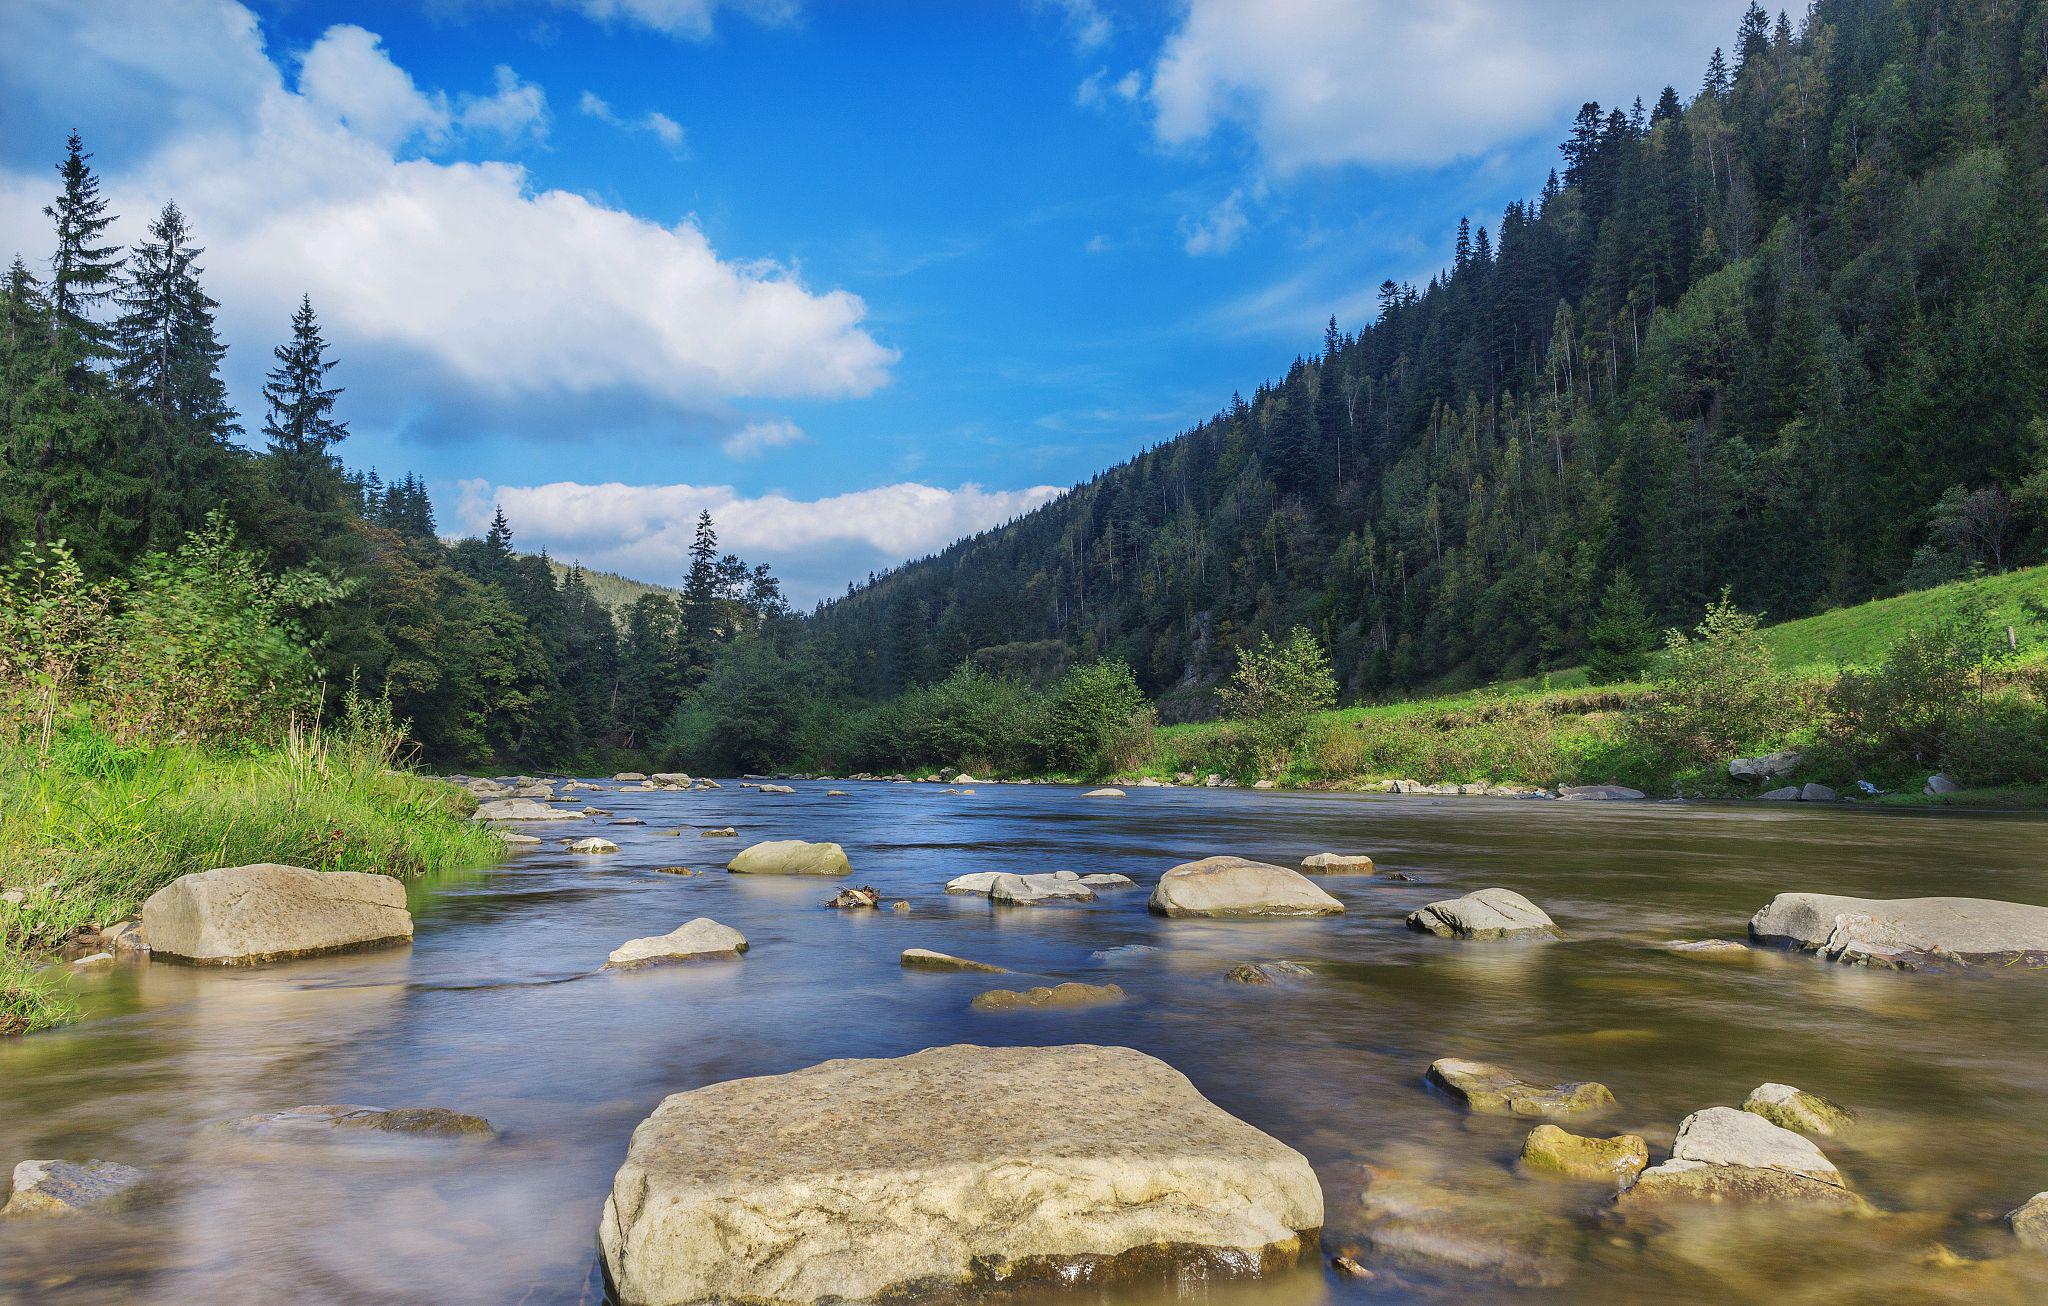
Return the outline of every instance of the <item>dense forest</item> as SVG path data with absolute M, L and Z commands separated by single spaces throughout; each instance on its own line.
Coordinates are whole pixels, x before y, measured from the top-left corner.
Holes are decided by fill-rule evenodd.
M 645 750 L 726 644 L 788 614 L 773 576 L 720 551 L 711 518 L 701 517 L 681 591 L 635 587 L 517 552 L 502 512 L 482 538 L 443 542 L 423 483 L 346 470 L 336 451 L 348 434 L 339 375 L 311 302 L 301 302 L 267 377 L 256 452 L 219 376 L 224 355 L 192 225 L 175 204 L 166 205 L 136 248 L 120 250 L 106 236 L 114 220 L 82 143 L 74 134 L 58 167 L 50 254 L 40 276 L 17 254 L 0 286 L 0 561 L 43 568 L 58 549 L 90 579 L 142 572 L 192 539 L 224 548 L 208 517 L 224 510 L 233 550 L 271 570 L 319 577 L 292 618 L 316 658 L 330 706 L 350 690 L 388 701 L 430 759 L 568 766 L 612 752 Z
M 1582 663 L 1601 602 L 1637 591 L 1658 623 L 1688 627 L 1719 593 L 1774 620 L 2041 556 L 2048 494 L 2048 244 L 2042 192 L 2048 145 L 2048 7 L 2011 0 L 1821 0 L 1797 23 L 1753 6 L 1691 97 L 1667 87 L 1648 105 L 1584 106 L 1562 148 L 1562 168 L 1491 228 L 1459 223 L 1453 264 L 1423 288 L 1383 283 L 1376 320 L 1351 334 L 1332 321 L 1319 352 L 1210 419 L 1019 520 L 884 576 L 821 609 L 812 626 L 822 661 L 849 672 L 860 695 L 881 698 L 944 676 L 969 657 L 990 671 L 1037 674 L 1079 657 L 1117 656 L 1175 713 L 1200 715 L 1250 639 L 1305 624 L 1330 648 L 1344 693 L 1363 698 Z

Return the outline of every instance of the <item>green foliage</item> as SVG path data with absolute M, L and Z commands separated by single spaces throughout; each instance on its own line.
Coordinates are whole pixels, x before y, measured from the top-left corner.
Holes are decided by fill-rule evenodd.
M 719 658 L 694 701 L 671 718 L 665 745 L 700 767 L 727 772 L 771 769 L 794 752 L 806 707 L 801 669 L 777 650 L 771 640 L 755 638 L 736 642 Z
M 1148 749 L 1156 720 L 1154 709 L 1141 691 L 1131 668 L 1121 660 L 1103 659 L 1069 669 L 1048 693 L 1037 743 L 1047 768 L 1063 773 L 1098 778 L 1134 767 Z
M 28 958 L 0 950 L 0 1038 L 30 1033 L 64 1024 L 76 1019 L 77 1011 L 56 974 Z M 5 930 L 5 915 L 13 909 L 0 903 L 0 932 Z
M 106 652 L 110 611 L 119 591 L 117 586 L 89 581 L 63 540 L 46 547 L 26 547 L 16 561 L 0 570 L 0 736 L 17 735 L 26 727 L 32 730 L 39 751 L 47 751 L 58 715 Z
M 1625 571 L 1617 571 L 1604 592 L 1599 610 L 1590 632 L 1585 666 L 1590 680 L 1597 685 L 1635 680 L 1642 674 L 1657 643 L 1657 632 L 1635 584 Z
M 1691 636 L 1672 630 L 1650 676 L 1651 693 L 1630 704 L 1628 726 L 1631 739 L 1674 769 L 1721 766 L 1734 757 L 1783 745 L 1806 716 L 1791 678 L 1776 667 L 1756 617 L 1737 608 L 1724 597 L 1708 605 L 1705 616 Z
M 1263 769 L 1279 769 L 1303 743 L 1312 716 L 1335 705 L 1337 685 L 1328 656 L 1310 632 L 1297 626 L 1281 644 L 1262 634 L 1256 647 L 1241 650 L 1233 677 L 1218 693 L 1227 715 L 1244 729 L 1257 763 Z

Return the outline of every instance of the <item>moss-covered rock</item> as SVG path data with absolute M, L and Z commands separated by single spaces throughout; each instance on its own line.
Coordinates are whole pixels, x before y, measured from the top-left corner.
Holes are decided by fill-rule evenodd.
M 1627 1181 L 1639 1174 L 1649 1164 L 1646 1139 L 1630 1133 L 1605 1138 L 1576 1135 L 1548 1123 L 1535 1127 L 1526 1138 L 1521 1155 L 1522 1164 L 1532 1171 L 1585 1180 Z
M 1742 1105 L 1743 1110 L 1759 1116 L 1777 1126 L 1811 1136 L 1836 1137 L 1854 1124 L 1854 1117 L 1851 1112 L 1826 1098 L 1781 1083 L 1765 1083 L 1752 1091 Z

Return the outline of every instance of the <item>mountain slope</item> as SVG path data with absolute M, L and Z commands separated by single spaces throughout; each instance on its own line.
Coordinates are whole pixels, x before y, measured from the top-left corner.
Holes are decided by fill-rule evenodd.
M 1257 633 L 1307 623 L 1330 645 L 1347 693 L 1376 694 L 1462 678 L 1471 684 L 1579 662 L 1601 594 L 1625 572 L 1661 621 L 1687 625 L 1721 589 L 1776 621 L 2039 556 L 2048 444 L 2048 254 L 2043 238 L 2042 161 L 2048 133 L 2048 19 L 2041 8 L 1981 0 L 1822 0 L 1798 31 L 1754 8 L 1689 101 L 1667 89 L 1651 109 L 1585 106 L 1539 199 L 1510 206 L 1494 231 L 1460 225 L 1455 264 L 1423 289 L 1383 285 L 1379 318 L 1353 335 L 1332 325 L 1321 350 L 1204 423 L 1013 523 L 906 566 L 819 610 L 812 635 L 862 692 L 883 697 L 967 659 L 1032 670 L 1106 652 L 1127 659 L 1154 695 L 1196 694 L 1229 669 L 1236 646 Z

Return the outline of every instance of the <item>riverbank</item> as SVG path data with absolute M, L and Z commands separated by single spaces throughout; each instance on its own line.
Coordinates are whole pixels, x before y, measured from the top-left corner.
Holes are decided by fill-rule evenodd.
M 326 731 L 293 731 L 275 748 L 223 752 L 182 744 L 125 748 L 104 732 L 84 724 L 56 734 L 46 755 L 29 745 L 0 745 L 0 1035 L 44 1028 L 70 1020 L 73 1010 L 60 974 L 43 963 L 69 946 L 137 913 L 144 898 L 182 873 L 216 867 L 272 862 L 325 870 L 369 871 L 403 877 L 492 864 L 504 853 L 501 839 L 465 819 L 475 804 L 455 787 L 392 768 L 398 737 L 369 724 Z

